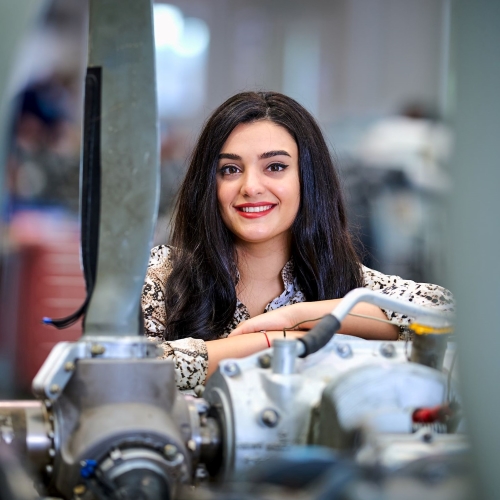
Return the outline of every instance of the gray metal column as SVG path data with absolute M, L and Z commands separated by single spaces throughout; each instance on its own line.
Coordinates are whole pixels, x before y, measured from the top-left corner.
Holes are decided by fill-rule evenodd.
M 89 33 L 89 67 L 102 67 L 101 134 L 101 194 L 99 246 L 96 283 L 86 317 L 84 335 L 136 335 L 139 330 L 139 304 L 157 212 L 159 182 L 159 151 L 152 7 L 151 0 L 90 0 Z
M 457 94 L 455 123 L 456 137 L 455 161 L 452 165 L 455 184 L 451 210 L 452 233 L 450 250 L 451 260 L 451 288 L 455 292 L 458 305 L 457 326 L 462 390 L 468 426 L 474 448 L 473 465 L 476 471 L 478 495 L 474 498 L 500 499 L 500 475 L 498 471 L 500 456 L 500 208 L 500 3 L 496 0 L 458 0 L 454 6 L 452 31 L 456 34 L 456 72 Z

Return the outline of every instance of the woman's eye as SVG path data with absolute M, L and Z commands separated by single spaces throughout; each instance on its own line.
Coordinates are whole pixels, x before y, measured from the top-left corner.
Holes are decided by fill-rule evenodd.
M 233 165 L 226 165 L 219 168 L 219 172 L 222 176 L 236 174 L 240 171 L 238 167 Z
M 287 168 L 288 165 L 287 165 L 280 163 L 273 163 L 267 167 L 269 171 L 276 172 L 278 172 L 282 171 Z

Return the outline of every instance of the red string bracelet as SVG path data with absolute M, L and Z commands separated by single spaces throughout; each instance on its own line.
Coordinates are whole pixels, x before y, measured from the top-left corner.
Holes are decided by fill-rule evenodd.
M 265 337 L 269 348 L 271 347 L 271 345 L 266 331 L 265 330 L 261 330 L 261 333 L 263 333 Z

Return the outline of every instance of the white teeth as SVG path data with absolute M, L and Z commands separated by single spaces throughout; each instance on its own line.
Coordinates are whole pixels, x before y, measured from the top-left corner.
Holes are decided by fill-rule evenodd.
M 262 212 L 270 209 L 271 207 L 272 209 L 272 205 L 266 205 L 268 206 L 249 207 L 243 207 L 240 209 L 244 212 L 250 213 L 257 212 Z

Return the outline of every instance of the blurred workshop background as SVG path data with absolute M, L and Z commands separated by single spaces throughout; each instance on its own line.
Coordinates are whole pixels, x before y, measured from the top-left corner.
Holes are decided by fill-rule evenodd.
M 174 0 L 155 4 L 154 15 L 156 35 L 158 100 L 161 126 L 161 202 L 155 244 L 169 242 L 169 221 L 191 148 L 204 120 L 216 106 L 235 93 L 244 90 L 275 90 L 290 95 L 310 110 L 320 123 L 331 146 L 345 186 L 351 224 L 365 264 L 383 272 L 416 280 L 445 284 L 446 197 L 450 189 L 449 160 L 454 136 L 447 124 L 454 101 L 454 76 L 451 23 L 451 0 L 205 0 Z M 63 317 L 77 310 L 86 295 L 79 260 L 78 189 L 84 77 L 87 49 L 87 3 L 82 0 L 52 0 L 19 48 L 9 88 L 16 104 L 9 132 L 6 169 L 7 188 L 2 199 L 1 215 L 4 234 L 0 275 L 0 330 L 10 332 L 1 349 L 16 368 L 16 381 L 26 389 L 54 343 L 80 337 L 80 323 L 61 331 L 40 323 L 43 316 Z

